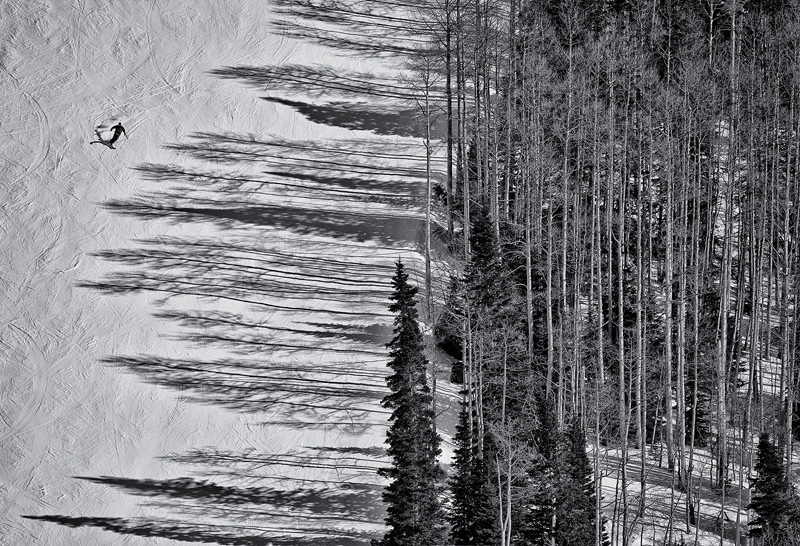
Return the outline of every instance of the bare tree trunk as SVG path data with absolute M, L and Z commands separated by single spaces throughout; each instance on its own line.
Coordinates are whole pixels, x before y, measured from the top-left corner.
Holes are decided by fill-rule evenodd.
M 725 205 L 725 233 L 723 243 L 722 271 L 720 280 L 721 296 L 718 329 L 717 354 L 717 387 L 718 439 L 717 443 L 718 459 L 717 479 L 722 491 L 722 507 L 725 501 L 728 464 L 727 453 L 727 422 L 728 418 L 726 401 L 727 389 L 728 324 L 730 308 L 730 293 L 733 231 L 734 187 L 736 183 L 736 112 L 738 97 L 736 90 L 736 67 L 737 57 L 736 53 L 737 29 L 736 13 L 738 8 L 737 2 L 732 2 L 730 8 L 731 28 L 730 73 L 731 112 L 728 121 L 727 174 L 727 183 Z M 725 517 L 720 517 L 720 545 L 722 546 L 725 528 Z
M 625 294 L 624 290 L 625 260 L 624 250 L 625 246 L 627 172 L 625 165 L 627 159 L 627 145 L 628 115 L 626 107 L 625 116 L 625 124 L 622 137 L 623 151 L 620 161 L 617 229 L 616 240 L 616 258 L 617 264 L 616 279 L 618 326 L 617 332 L 618 356 L 618 374 L 619 378 L 618 397 L 621 456 L 620 472 L 621 484 L 622 512 L 622 527 L 621 531 L 622 545 L 627 546 L 629 536 L 628 527 L 627 471 L 628 453 L 628 410 L 626 398 L 626 369 L 625 364 L 626 356 L 625 333 Z M 613 147 L 615 146 L 616 134 L 614 124 L 615 114 L 613 90 L 614 86 L 613 75 L 610 79 L 611 96 L 609 101 L 610 121 L 609 137 L 612 150 L 610 154 L 611 158 L 611 172 L 615 173 Z M 609 183 L 614 184 L 613 178 Z
M 671 130 L 668 126 L 667 131 L 667 152 L 670 157 L 668 161 L 665 194 L 666 198 L 665 213 L 665 224 L 666 228 L 665 245 L 666 254 L 664 266 L 665 278 L 665 377 L 664 382 L 667 456 L 669 470 L 674 470 L 675 460 L 674 450 L 672 377 L 673 343 L 673 274 L 674 268 L 673 245 L 674 240 L 673 225 L 673 198 L 674 194 L 673 177 Z
M 676 432 L 678 444 L 678 477 L 681 489 L 686 491 L 687 482 L 685 460 L 686 443 L 685 420 L 685 404 L 686 398 L 685 387 L 686 365 L 686 305 L 687 283 L 686 270 L 688 266 L 687 252 L 688 220 L 688 202 L 687 185 L 690 174 L 688 142 L 681 144 L 680 190 L 678 194 L 679 202 L 678 208 L 680 217 L 678 239 L 679 250 L 678 263 L 678 303 L 677 340 L 676 400 L 677 404 L 676 426 Z M 686 127 L 685 134 L 691 134 L 691 127 Z M 688 531 L 688 504 L 686 513 L 687 533 Z M 684 111 L 688 113 L 688 103 Z
M 448 223 L 448 233 L 452 236 L 454 231 L 453 214 L 453 198 L 455 191 L 455 185 L 453 165 L 454 160 L 453 107 L 452 72 L 453 72 L 452 59 L 452 13 L 451 0 L 445 0 L 445 61 L 446 83 L 447 132 L 447 183 L 446 200 Z

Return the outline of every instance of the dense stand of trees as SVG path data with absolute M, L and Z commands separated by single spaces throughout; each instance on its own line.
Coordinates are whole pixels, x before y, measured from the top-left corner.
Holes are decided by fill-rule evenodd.
M 799 439 L 798 359 L 800 272 L 800 0 L 417 0 L 415 10 L 430 32 L 430 46 L 420 53 L 427 150 L 431 151 L 431 117 L 446 117 L 447 178 L 438 189 L 450 244 L 453 275 L 443 309 L 434 314 L 437 343 L 457 361 L 452 377 L 464 386 L 451 488 L 451 541 L 456 544 L 551 544 L 628 543 L 648 512 L 648 466 L 663 465 L 673 478 L 666 542 L 697 530 L 703 491 L 714 487 L 717 502 L 736 506 L 735 517 L 724 513 L 714 522 L 721 537 L 733 534 L 737 544 L 748 541 L 747 521 L 769 522 L 771 537 L 783 537 L 773 521 L 747 500 L 747 481 L 766 472 L 755 460 L 771 460 L 786 481 L 793 475 L 793 441 Z M 613 525 L 603 525 L 598 474 L 600 445 L 619 454 Z M 755 439 L 765 432 L 775 438 L 774 455 L 755 454 Z M 594 443 L 592 465 L 579 437 Z M 627 464 L 632 450 L 639 452 L 636 472 Z M 700 450 L 713 456 L 700 472 Z M 759 476 L 753 487 L 772 482 Z M 767 543 L 757 530 L 751 539 Z M 789 492 L 780 499 L 796 502 Z

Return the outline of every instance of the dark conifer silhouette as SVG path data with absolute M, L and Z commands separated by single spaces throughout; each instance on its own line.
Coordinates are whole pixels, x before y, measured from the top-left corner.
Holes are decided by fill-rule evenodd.
M 390 310 L 396 314 L 393 339 L 388 345 L 392 359 L 389 366 L 394 373 L 386 379 L 391 393 L 383 399 L 382 405 L 392 412 L 390 429 L 387 434 L 388 453 L 393 465 L 378 472 L 391 480 L 383 494 L 388 514 L 386 521 L 389 529 L 382 539 L 373 541 L 373 546 L 440 546 L 446 543 L 446 530 L 445 517 L 439 496 L 444 475 L 437 461 L 440 450 L 440 438 L 435 431 L 431 395 L 426 376 L 427 362 L 423 350 L 423 338 L 419 327 L 416 306 L 417 288 L 410 285 L 403 264 L 398 260 L 392 282 L 394 289 Z
M 757 514 L 749 523 L 750 528 L 749 535 L 760 540 L 765 544 L 774 544 L 779 545 L 790 544 L 792 528 L 796 528 L 799 517 L 795 508 L 793 490 L 784 473 L 782 461 L 777 448 L 770 440 L 768 433 L 762 433 L 759 438 L 757 461 L 754 469 L 758 474 L 753 483 L 752 499 L 748 507 Z
M 595 538 L 595 524 L 596 518 L 595 501 L 596 497 L 594 487 L 592 468 L 586 450 L 586 435 L 578 420 L 573 420 L 569 428 L 565 433 L 559 450 L 560 455 L 555 463 L 559 470 L 558 490 L 556 512 L 556 544 L 575 546 L 593 543 Z
M 478 456 L 477 443 L 474 430 L 470 430 L 467 407 L 463 402 L 455 438 L 456 449 L 454 453 L 453 472 L 450 482 L 452 497 L 452 503 L 450 512 L 451 536 L 453 544 L 460 546 L 478 546 L 495 542 L 498 531 L 494 505 L 496 500 L 488 482 L 488 468 L 484 459 Z

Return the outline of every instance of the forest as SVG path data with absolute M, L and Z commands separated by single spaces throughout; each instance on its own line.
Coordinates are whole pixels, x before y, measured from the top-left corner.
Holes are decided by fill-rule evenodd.
M 786 0 L 428 0 L 414 3 L 414 18 L 425 30 L 408 66 L 424 126 L 428 159 L 426 271 L 421 314 L 440 350 L 452 357 L 451 378 L 462 394 L 453 470 L 445 481 L 431 465 L 413 478 L 441 490 L 447 510 L 410 508 L 416 515 L 389 510 L 392 529 L 415 527 L 421 535 L 388 532 L 381 546 L 443 544 L 439 518 L 447 519 L 447 543 L 461 545 L 698 544 L 700 527 L 712 531 L 718 544 L 800 544 L 800 507 L 794 487 L 793 442 L 800 440 L 799 366 L 800 220 L 797 207 L 800 181 L 800 1 Z M 671 496 L 660 534 L 650 536 L 643 522 L 653 518 L 649 478 L 654 468 L 665 469 Z M 430 370 L 415 403 L 428 409 L 416 413 L 435 431 L 436 380 Z M 615 453 L 614 473 L 616 499 L 602 498 L 600 450 Z M 389 434 L 395 469 L 411 463 Z M 433 154 L 445 157 L 446 172 L 439 177 L 430 169 Z M 438 452 L 437 441 L 427 434 L 423 450 L 429 458 Z M 416 377 L 425 377 L 424 356 L 416 355 Z M 449 278 L 441 280 L 436 261 L 446 261 Z M 385 499 L 395 508 L 401 496 L 396 490 Z M 434 293 L 438 284 L 447 285 L 441 298 Z M 716 518 L 704 514 L 715 504 Z

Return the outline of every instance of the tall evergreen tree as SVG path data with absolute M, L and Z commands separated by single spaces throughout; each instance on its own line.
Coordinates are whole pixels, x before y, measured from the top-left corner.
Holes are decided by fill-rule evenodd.
M 554 464 L 559 455 L 558 446 L 561 436 L 558 426 L 553 400 L 545 396 L 544 391 L 536 394 L 536 405 L 538 421 L 533 432 L 533 437 L 539 456 L 529 470 L 530 478 L 530 497 L 524 512 L 520 517 L 519 532 L 525 543 L 536 546 L 552 544 L 554 536 L 553 522 L 559 495 L 559 468 Z
M 777 447 L 770 441 L 768 433 L 762 433 L 759 438 L 757 461 L 755 467 L 758 477 L 754 480 L 752 499 L 748 507 L 756 513 L 756 517 L 749 523 L 750 528 L 749 535 L 758 539 L 765 544 L 790 545 L 790 529 L 797 525 L 798 515 L 794 506 L 793 490 L 784 473 L 782 461 Z
M 456 430 L 453 466 L 453 474 L 450 480 L 452 499 L 450 517 L 452 543 L 461 546 L 479 546 L 495 542 L 498 532 L 494 505 L 497 503 L 488 481 L 488 469 L 485 459 L 478 456 L 474 430 L 470 430 L 467 405 L 462 402 L 459 423 Z
M 444 513 L 439 496 L 444 475 L 437 461 L 441 439 L 435 431 L 431 395 L 426 376 L 427 364 L 423 349 L 423 338 L 419 327 L 416 300 L 417 288 L 410 285 L 402 262 L 398 260 L 392 283 L 394 288 L 389 309 L 395 314 L 394 335 L 388 346 L 390 350 L 392 375 L 386 379 L 391 393 L 382 400 L 382 406 L 391 411 L 391 425 L 387 434 L 388 454 L 392 460 L 393 466 L 379 470 L 380 475 L 391 480 L 383 494 L 388 514 L 386 520 L 389 529 L 381 540 L 373 540 L 373 546 L 440 546 L 446 543 L 447 534 Z
M 593 543 L 595 538 L 595 490 L 592 473 L 592 468 L 586 452 L 586 437 L 579 420 L 573 419 L 568 429 L 565 433 L 559 450 L 561 454 L 554 463 L 559 468 L 558 499 L 556 510 L 556 527 L 555 532 L 556 544 L 567 546 L 577 546 Z

